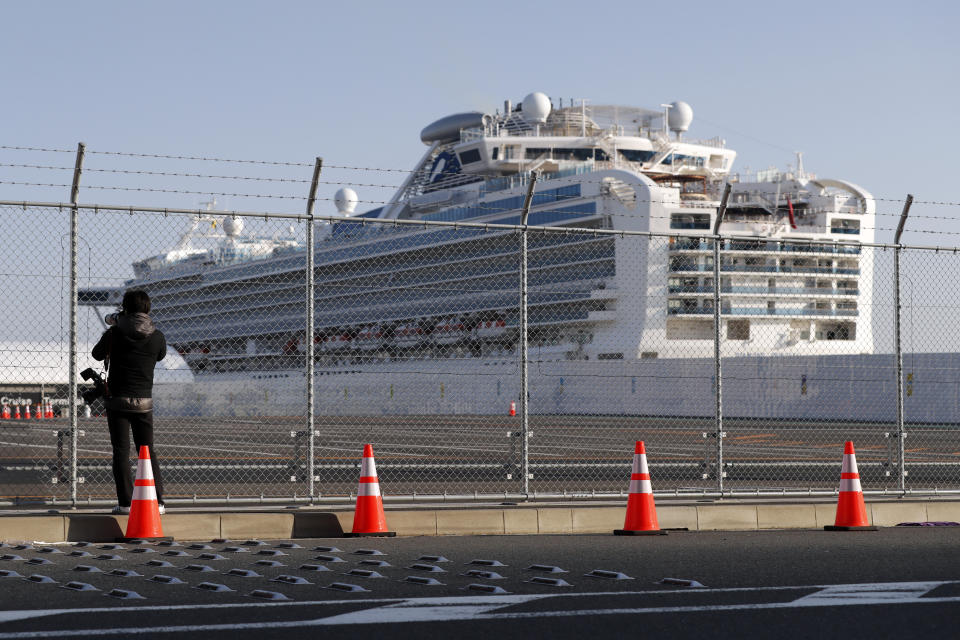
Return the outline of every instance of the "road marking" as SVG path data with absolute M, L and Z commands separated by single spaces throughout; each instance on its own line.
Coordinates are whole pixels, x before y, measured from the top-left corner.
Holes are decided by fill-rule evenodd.
M 474 621 L 602 615 L 631 615 L 647 613 L 682 613 L 822 607 L 960 602 L 960 597 L 930 598 L 922 597 L 938 586 L 957 582 L 920 582 L 716 589 L 708 591 L 720 593 L 760 593 L 819 589 L 816 593 L 804 595 L 788 602 L 745 603 L 720 605 L 664 606 L 599 609 L 578 609 L 567 607 L 560 610 L 517 612 L 497 612 L 501 608 L 537 600 L 601 596 L 676 595 L 692 593 L 685 590 L 669 590 L 567 594 L 540 594 L 493 596 L 456 596 L 401 599 L 370 599 L 273 603 L 241 603 L 210 605 L 181 605 L 40 610 L 0 612 L 0 622 L 63 614 L 74 616 L 79 613 L 107 614 L 128 612 L 276 606 L 306 606 L 356 604 L 380 605 L 357 611 L 315 619 L 284 621 L 145 627 L 127 627 L 31 631 L 0 633 L 0 640 L 123 635 L 154 633 L 186 633 L 310 627 L 355 624 L 373 624 L 436 621 Z

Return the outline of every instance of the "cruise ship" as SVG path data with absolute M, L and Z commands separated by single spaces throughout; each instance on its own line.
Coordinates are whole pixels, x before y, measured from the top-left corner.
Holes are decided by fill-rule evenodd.
M 357 213 L 358 194 L 342 188 L 335 197 L 337 222 L 316 224 L 315 374 L 318 414 L 502 414 L 519 395 L 519 235 L 508 229 L 379 223 L 384 220 L 518 225 L 531 171 L 539 172 L 527 224 L 571 229 L 569 233 L 532 233 L 529 237 L 530 411 L 542 414 L 560 413 L 707 416 L 714 412 L 714 227 L 725 183 L 732 187 L 721 226 L 720 305 L 725 415 L 776 419 L 895 420 L 896 382 L 894 355 L 875 352 L 872 253 L 860 244 L 874 242 L 875 201 L 866 190 L 848 181 L 806 173 L 800 153 L 789 171 L 770 170 L 747 177 L 732 172 L 736 155 L 721 138 L 687 138 L 694 111 L 683 101 L 652 109 L 558 100 L 536 92 L 491 113 L 469 112 L 445 116 L 421 130 L 427 150 L 386 205 Z M 197 247 L 194 227 L 175 248 L 133 264 L 133 277 L 121 288 L 85 287 L 80 303 L 100 308 L 116 304 L 125 288 L 144 288 L 153 297 L 153 318 L 195 374 L 193 384 L 162 387 L 157 411 L 170 414 L 301 415 L 305 404 L 305 248 L 302 238 L 245 234 L 242 218 L 223 214 L 215 247 Z M 958 401 L 919 379 L 947 366 L 943 354 L 911 354 L 918 378 L 906 401 L 908 419 L 931 422 L 956 421 Z M 589 232 L 610 229 L 656 233 L 652 236 Z

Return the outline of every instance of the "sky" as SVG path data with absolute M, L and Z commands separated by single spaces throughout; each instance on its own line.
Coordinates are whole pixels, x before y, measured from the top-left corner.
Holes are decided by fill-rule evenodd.
M 217 195 L 222 208 L 302 213 L 308 184 L 165 177 L 91 171 L 156 171 L 309 180 L 315 156 L 324 158 L 323 179 L 317 213 L 335 213 L 330 199 L 341 184 L 397 185 L 403 173 L 331 168 L 337 166 L 408 170 L 425 151 L 418 132 L 433 120 L 458 111 L 495 109 L 537 90 L 552 96 L 653 108 L 676 99 L 688 102 L 695 112 L 689 138 L 723 137 L 738 154 L 735 171 L 787 166 L 801 150 L 808 172 L 854 181 L 878 197 L 878 240 L 890 241 L 906 193 L 917 197 L 903 242 L 927 245 L 960 245 L 960 204 L 936 205 L 927 202 L 960 203 L 960 190 L 949 176 L 960 138 L 953 119 L 960 110 L 960 45 L 955 35 L 960 9 L 954 2 L 631 2 L 227 2 L 171 1 L 160 3 L 100 2 L 1 3 L 0 19 L 7 27 L 0 42 L 0 146 L 73 150 L 81 140 L 88 148 L 80 202 L 197 208 L 215 192 L 285 195 L 287 199 Z M 68 201 L 69 188 L 5 184 L 11 182 L 68 184 L 70 171 L 0 166 L 0 200 Z M 107 246 L 117 265 L 129 265 L 136 252 L 167 249 L 177 236 L 172 227 L 153 242 L 113 240 Z M 31 152 L 0 147 L 0 163 L 72 167 L 73 153 Z M 105 151 L 287 162 L 304 166 L 246 165 L 108 155 Z M 362 201 L 387 199 L 390 188 L 354 186 Z M 18 227 L 0 242 L 34 242 L 32 227 Z M 43 259 L 56 266 L 62 262 L 62 240 L 38 245 L 56 250 Z M 162 189 L 167 191 L 102 190 L 95 186 Z

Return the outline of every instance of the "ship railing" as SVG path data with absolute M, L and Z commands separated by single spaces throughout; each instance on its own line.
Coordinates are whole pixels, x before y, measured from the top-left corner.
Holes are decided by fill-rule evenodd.
M 801 274 L 810 273 L 848 275 L 860 275 L 860 269 L 852 268 L 801 266 L 767 265 L 726 265 L 721 265 L 721 271 L 728 272 L 763 273 L 769 273 L 773 274 L 780 273 Z M 700 264 L 670 264 L 669 271 L 674 273 L 685 272 L 713 272 L 713 266 Z
M 860 246 L 850 245 L 816 244 L 795 244 L 772 241 L 768 241 L 763 244 L 749 241 L 723 241 L 720 248 L 725 251 L 784 253 L 812 253 L 857 255 L 862 251 Z M 693 241 L 679 240 L 669 245 L 670 251 L 701 251 L 713 249 L 713 241 Z
M 767 316 L 790 317 L 854 317 L 858 316 L 858 311 L 853 309 L 788 309 L 721 307 L 721 315 L 728 316 Z M 711 307 L 668 307 L 668 315 L 712 315 L 715 310 Z
M 794 295 L 832 296 L 836 295 L 847 296 L 859 296 L 859 289 L 853 288 L 798 287 L 753 287 L 721 286 L 720 291 L 727 294 Z M 713 286 L 693 286 L 671 285 L 667 287 L 669 293 L 678 294 L 690 293 L 694 294 L 706 294 L 713 293 Z
M 516 174 L 518 175 L 505 176 L 488 179 L 481 185 L 480 196 L 526 185 L 529 178 L 528 174 Z M 597 170 L 595 162 L 589 161 L 580 165 L 554 172 L 542 173 L 537 182 L 542 182 L 591 173 Z

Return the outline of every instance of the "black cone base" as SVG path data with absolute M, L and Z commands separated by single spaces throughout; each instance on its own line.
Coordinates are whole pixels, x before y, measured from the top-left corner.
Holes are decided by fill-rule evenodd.
M 612 534 L 619 536 L 648 536 L 667 535 L 667 531 L 657 529 L 659 530 L 614 530 Z
M 874 526 L 844 526 L 828 525 L 824 526 L 824 530 L 829 531 L 878 531 L 878 527 Z
M 346 532 L 342 535 L 346 538 L 373 537 L 395 537 L 397 532 L 382 532 L 360 533 Z

